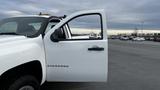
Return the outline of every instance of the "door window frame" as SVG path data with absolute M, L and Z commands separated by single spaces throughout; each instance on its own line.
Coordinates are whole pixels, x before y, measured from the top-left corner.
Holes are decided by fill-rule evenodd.
M 73 17 L 59 27 L 60 28 L 67 24 L 69 29 L 70 35 L 71 33 L 70 28 L 68 24 L 68 22 L 72 21 L 74 19 L 82 16 L 93 15 L 99 15 L 100 19 L 100 21 L 101 27 L 100 25 L 101 29 L 101 38 L 96 38 L 86 39 L 88 38 L 84 39 L 69 39 L 59 40 L 62 41 L 73 41 L 86 40 L 103 40 L 104 39 L 103 32 L 104 31 L 103 26 L 103 18 L 101 14 L 102 13 L 87 13 L 85 14 L 78 15 L 74 17 Z M 51 34 L 52 35 L 54 32 Z

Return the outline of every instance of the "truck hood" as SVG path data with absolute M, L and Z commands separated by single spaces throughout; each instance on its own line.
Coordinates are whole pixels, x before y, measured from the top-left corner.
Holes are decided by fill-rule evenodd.
M 28 38 L 24 36 L 12 35 L 0 35 L 0 44 L 8 42 L 10 42 L 14 41 L 27 39 Z

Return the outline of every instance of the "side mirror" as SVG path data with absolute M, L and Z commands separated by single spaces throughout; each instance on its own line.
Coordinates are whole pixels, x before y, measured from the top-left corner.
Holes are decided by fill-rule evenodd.
M 58 29 L 56 29 L 52 35 L 51 34 L 50 39 L 54 42 L 58 42 L 63 39 L 64 39 L 64 35 L 62 29 L 60 28 Z
M 55 33 L 53 33 L 50 38 L 51 40 L 51 41 L 55 42 L 59 42 L 59 40 L 57 36 L 55 35 L 53 34 Z

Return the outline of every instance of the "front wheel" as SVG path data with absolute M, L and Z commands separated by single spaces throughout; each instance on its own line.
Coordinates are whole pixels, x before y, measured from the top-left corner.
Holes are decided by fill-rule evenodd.
M 40 85 L 36 78 L 30 75 L 25 75 L 27 76 L 23 76 L 15 80 L 11 83 L 10 84 L 8 88 L 8 89 L 5 90 L 39 90 L 40 86 Z

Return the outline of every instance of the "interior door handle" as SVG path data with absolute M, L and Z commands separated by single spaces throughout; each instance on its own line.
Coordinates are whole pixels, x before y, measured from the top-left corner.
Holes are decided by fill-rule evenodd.
M 88 51 L 104 51 L 104 48 L 102 47 L 96 47 L 98 46 L 94 47 L 88 48 Z

